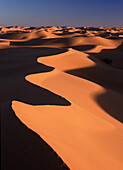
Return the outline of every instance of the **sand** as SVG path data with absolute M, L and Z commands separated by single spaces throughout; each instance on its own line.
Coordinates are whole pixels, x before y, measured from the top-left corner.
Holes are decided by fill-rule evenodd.
M 123 37 L 123 28 L 84 27 L 77 28 L 69 27 L 51 27 L 0 27 L 0 45 L 1 77 L 1 104 L 2 136 L 2 169 L 53 169 L 94 170 L 102 170 L 106 169 L 113 170 L 119 170 L 123 169 L 123 114 Z

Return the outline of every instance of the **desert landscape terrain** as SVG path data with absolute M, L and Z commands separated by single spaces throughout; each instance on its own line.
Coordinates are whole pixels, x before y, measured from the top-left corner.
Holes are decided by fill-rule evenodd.
M 45 27 L 22 27 L 18 26 L 2 27 L 1 25 L 0 30 L 0 95 L 1 131 L 1 163 L 2 170 L 57 170 L 61 169 L 84 170 L 123 170 L 123 77 L 123 28 L 83 27 L 57 27 L 53 26 Z

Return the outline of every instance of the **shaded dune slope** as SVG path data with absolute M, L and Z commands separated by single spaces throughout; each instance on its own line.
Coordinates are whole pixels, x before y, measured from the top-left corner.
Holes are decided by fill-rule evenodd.
M 108 64 L 110 65 L 109 66 L 119 69 L 123 69 L 123 43 L 121 43 L 117 48 L 113 49 L 105 49 L 103 50 L 99 53 L 87 53 L 90 55 L 97 58 L 106 63 L 106 59 L 107 60 L 107 64 Z M 111 65 L 110 63 L 111 61 Z M 108 62 L 109 60 L 109 63 Z
M 11 107 L 12 100 L 22 101 L 29 104 L 36 105 L 71 105 L 68 101 L 61 97 L 43 88 L 33 85 L 25 80 L 24 77 L 29 74 L 43 72 L 52 71 L 53 69 L 52 67 L 48 67 L 42 64 L 37 63 L 36 60 L 38 55 L 44 55 L 55 54 L 66 51 L 61 49 L 41 48 L 11 48 L 9 49 L 4 49 L 0 52 L 2 54 L 0 58 L 1 64 L 1 71 L 2 75 L 1 76 L 1 97 L 0 99 L 1 107 L 2 137 L 2 169 L 21 169 L 19 170 L 26 169 L 50 169 L 48 168 L 57 169 L 68 169 L 68 168 L 53 150 L 36 134 L 30 130 L 24 125 L 23 125 L 15 115 Z

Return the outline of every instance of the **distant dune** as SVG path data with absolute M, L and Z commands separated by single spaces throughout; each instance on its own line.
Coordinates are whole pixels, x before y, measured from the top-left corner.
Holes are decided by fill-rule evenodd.
M 0 63 L 1 77 L 0 81 L 1 97 L 1 113 L 2 161 L 2 170 L 27 170 L 50 169 L 57 170 L 61 169 L 84 170 L 119 170 L 123 169 L 123 82 L 123 28 L 84 27 L 29 27 L 22 27 L 18 26 L 4 27 L 0 26 Z

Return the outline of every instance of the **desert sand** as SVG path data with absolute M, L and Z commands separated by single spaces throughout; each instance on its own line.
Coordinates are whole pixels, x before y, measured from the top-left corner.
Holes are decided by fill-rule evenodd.
M 84 27 L 29 27 L 22 27 L 18 26 L 4 27 L 0 26 L 0 49 L 1 77 L 0 81 L 1 97 L 1 111 L 2 163 L 2 170 L 19 169 L 17 170 L 59 169 L 86 170 L 119 170 L 123 169 L 123 82 L 123 28 Z

